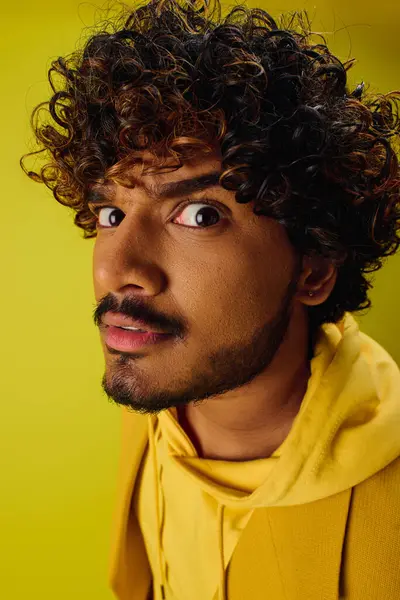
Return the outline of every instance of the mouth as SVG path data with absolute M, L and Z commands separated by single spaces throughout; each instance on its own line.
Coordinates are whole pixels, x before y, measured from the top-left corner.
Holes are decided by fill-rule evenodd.
M 120 329 L 128 331 L 133 331 L 137 333 L 149 333 L 149 330 L 141 329 L 133 327 L 117 326 Z
M 164 332 L 159 332 L 154 330 L 151 326 L 147 325 L 144 321 L 138 320 L 134 320 L 128 317 L 121 313 L 108 313 L 103 316 L 102 323 L 105 326 L 110 326 L 121 329 L 127 331 L 142 333 L 148 333 L 161 334 Z
M 142 331 L 126 329 L 118 326 L 107 326 L 105 330 L 105 342 L 106 346 L 114 350 L 118 350 L 127 352 L 139 349 L 143 347 L 152 345 L 169 340 L 174 337 L 170 334 L 162 334 L 149 331 Z

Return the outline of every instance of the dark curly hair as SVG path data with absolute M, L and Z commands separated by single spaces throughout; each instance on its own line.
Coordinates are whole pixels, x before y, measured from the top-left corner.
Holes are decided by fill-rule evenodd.
M 337 283 L 325 303 L 309 309 L 311 326 L 340 320 L 346 311 L 358 311 L 369 307 L 367 274 L 381 268 L 383 258 L 395 253 L 400 243 L 399 165 L 396 152 L 399 135 L 399 91 L 369 96 L 363 83 L 350 93 L 347 86 L 347 71 L 355 60 L 342 62 L 330 52 L 322 35 L 316 44 L 306 12 L 283 15 L 278 24 L 265 10 L 236 6 L 222 19 L 219 0 L 155 0 L 134 9 L 124 6 L 117 19 L 94 30 L 82 49 L 52 62 L 48 76 L 54 95 L 34 109 L 31 122 L 41 149 L 21 157 L 21 165 L 28 176 L 49 186 L 58 202 L 75 210 L 74 223 L 84 230 L 84 238 L 96 237 L 96 219 L 85 201 L 86 192 L 94 183 L 123 182 L 127 168 L 139 162 L 144 149 L 156 154 L 158 168 L 162 168 L 164 159 L 174 157 L 178 169 L 185 161 L 211 152 L 217 143 L 222 157 L 221 187 L 235 191 L 237 203 L 254 202 L 253 214 L 269 216 L 284 225 L 298 255 L 315 254 L 328 258 L 338 267 Z M 50 160 L 37 173 L 26 168 L 25 159 L 46 151 Z

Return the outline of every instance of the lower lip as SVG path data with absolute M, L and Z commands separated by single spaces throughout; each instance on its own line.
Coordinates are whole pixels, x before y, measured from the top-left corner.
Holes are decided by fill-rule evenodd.
M 172 336 L 169 334 L 161 334 L 149 332 L 144 333 L 126 330 L 113 326 L 108 326 L 105 333 L 105 343 L 110 347 L 116 350 L 127 351 L 134 350 L 163 341 L 170 339 Z

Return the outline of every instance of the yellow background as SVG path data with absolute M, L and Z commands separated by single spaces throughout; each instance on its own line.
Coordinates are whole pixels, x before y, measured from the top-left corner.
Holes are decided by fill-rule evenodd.
M 2 412 L 0 437 L 1 477 L 0 511 L 1 519 L 0 598 L 6 600 L 111 600 L 107 579 L 109 537 L 119 446 L 119 410 L 102 392 L 103 359 L 98 333 L 92 321 L 94 303 L 91 268 L 93 240 L 83 240 L 81 231 L 74 227 L 72 212 L 58 204 L 46 188 L 27 179 L 19 169 L 18 161 L 30 141 L 29 116 L 34 105 L 48 98 L 47 70 L 50 60 L 73 50 L 84 28 L 92 24 L 96 15 L 96 3 L 83 3 L 76 0 L 20 0 L 1 7 L 2 32 L 0 37 L 1 75 L 1 241 L 2 272 L 1 317 Z M 344 59 L 353 56 L 359 61 L 349 74 L 354 85 L 363 79 L 375 89 L 384 92 L 400 87 L 398 66 L 400 43 L 398 27 L 400 12 L 394 1 L 346 0 L 317 0 L 313 2 L 262 2 L 258 5 L 275 15 L 282 11 L 306 8 L 313 19 L 313 30 L 326 32 L 329 45 Z M 363 330 L 373 336 L 400 362 L 398 304 L 400 289 L 398 256 L 390 259 L 387 266 L 375 276 L 376 286 L 372 293 L 373 308 L 361 321 Z

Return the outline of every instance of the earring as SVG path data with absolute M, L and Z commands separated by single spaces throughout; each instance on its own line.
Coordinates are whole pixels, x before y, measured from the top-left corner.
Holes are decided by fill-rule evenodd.
M 314 292 L 310 291 L 309 290 L 308 294 L 311 298 L 314 294 Z

